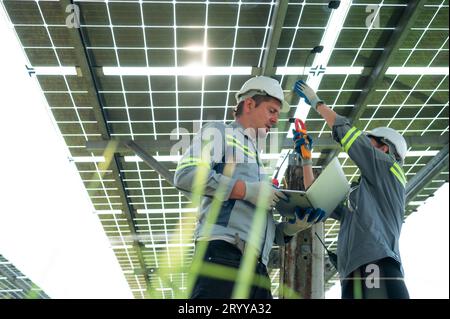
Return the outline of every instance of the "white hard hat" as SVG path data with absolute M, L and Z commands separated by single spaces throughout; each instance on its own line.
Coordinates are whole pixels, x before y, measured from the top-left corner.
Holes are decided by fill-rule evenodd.
M 391 128 L 385 127 L 379 127 L 367 132 L 367 136 L 372 136 L 381 138 L 393 145 L 395 147 L 395 151 L 401 159 L 402 163 L 406 156 L 407 149 L 407 145 L 406 141 L 402 135 L 395 130 Z
M 259 94 L 268 95 L 280 101 L 281 103 L 281 112 L 289 112 L 290 104 L 285 101 L 283 91 L 278 81 L 269 77 L 263 76 L 257 76 L 250 79 L 244 83 L 240 90 L 236 93 L 235 97 L 238 104 L 242 101 L 249 97 Z

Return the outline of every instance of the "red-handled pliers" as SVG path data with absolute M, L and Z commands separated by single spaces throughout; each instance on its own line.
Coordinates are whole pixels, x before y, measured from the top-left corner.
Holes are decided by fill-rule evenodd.
M 298 132 L 302 132 L 300 133 L 306 134 L 306 131 L 307 129 L 305 124 L 301 119 L 297 118 L 295 120 L 295 130 Z
M 306 125 L 301 119 L 297 118 L 295 120 L 295 131 L 303 134 L 303 138 L 305 138 L 305 143 L 309 143 L 308 139 L 307 138 L 307 130 Z M 301 152 L 302 157 L 306 159 L 310 159 L 311 157 L 311 150 L 307 148 L 305 144 L 304 143 L 301 147 Z

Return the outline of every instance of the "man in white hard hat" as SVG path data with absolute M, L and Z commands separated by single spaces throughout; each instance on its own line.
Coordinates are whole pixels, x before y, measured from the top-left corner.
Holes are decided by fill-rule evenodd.
M 254 272 L 247 275 L 254 278 L 248 297 L 252 299 L 261 299 L 272 298 L 267 267 L 270 251 L 274 242 L 282 246 L 297 232 L 310 226 L 318 220 L 303 221 L 294 219 L 289 222 L 278 223 L 274 220 L 272 208 L 280 200 L 289 200 L 282 192 L 271 185 L 269 178 L 264 172 L 259 155 L 261 146 L 257 143 L 265 137 L 272 127 L 277 124 L 280 112 L 289 110 L 289 104 L 285 102 L 282 88 L 277 80 L 260 75 L 247 80 L 236 95 L 237 105 L 234 110 L 235 120 L 230 125 L 217 122 L 206 124 L 195 137 L 193 142 L 183 156 L 176 169 L 174 181 L 178 189 L 187 192 L 192 192 L 197 173 L 205 166 L 208 172 L 204 182 L 200 210 L 195 232 L 196 255 L 202 243 L 207 245 L 205 256 L 200 256 L 205 264 L 218 266 L 217 271 L 213 271 L 214 276 L 200 274 L 192 288 L 191 298 L 232 298 L 235 285 L 236 274 L 244 254 L 251 247 L 258 257 Z M 250 232 L 258 217 L 262 216 L 259 220 L 262 227 L 253 234 L 254 242 L 249 243 Z M 209 220 L 214 214 L 214 199 L 221 201 L 215 220 Z M 262 206 L 263 215 L 257 215 L 257 208 Z M 226 269 L 231 270 L 228 274 Z
M 337 245 L 337 261 L 342 290 L 342 298 L 408 299 L 409 295 L 405 284 L 399 249 L 399 239 L 404 216 L 405 204 L 405 186 L 407 181 L 402 168 L 407 150 L 407 143 L 401 134 L 391 128 L 381 127 L 365 133 L 350 124 L 349 120 L 330 109 L 304 81 L 298 80 L 294 87 L 294 91 L 321 116 L 332 130 L 333 137 L 343 148 L 359 169 L 361 174 L 359 181 L 352 186 L 346 204 L 338 207 L 331 216 L 341 222 Z M 306 141 L 297 136 L 296 148 L 300 148 Z

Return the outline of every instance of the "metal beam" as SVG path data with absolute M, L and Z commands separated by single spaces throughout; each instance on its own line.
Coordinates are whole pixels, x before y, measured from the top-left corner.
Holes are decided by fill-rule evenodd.
M 106 118 L 102 106 L 101 99 L 98 93 L 98 88 L 92 67 L 92 65 L 89 61 L 89 57 L 83 37 L 82 28 L 68 28 L 68 32 L 70 35 L 70 39 L 73 45 L 73 49 L 83 78 L 86 82 L 88 86 L 88 95 L 100 133 L 103 139 L 110 139 L 110 134 L 106 122 Z M 133 238 L 137 238 L 137 230 L 134 221 L 134 212 L 127 199 L 126 191 L 121 178 L 119 163 L 116 153 L 113 159 L 111 162 L 110 167 L 118 185 L 118 190 L 120 194 L 120 198 L 123 205 L 128 224 L 130 225 L 131 234 Z M 143 256 L 141 251 L 144 249 L 144 245 L 138 240 L 135 240 L 133 246 L 137 255 L 140 267 L 144 269 L 146 268 Z M 70 5 L 73 5 L 72 1 L 68 0 L 61 0 L 60 5 L 63 12 L 63 16 L 67 15 L 65 8 Z M 148 290 L 150 287 L 148 276 L 144 276 Z
M 139 236 L 134 220 L 136 217 L 134 211 L 131 207 L 130 202 L 126 199 L 128 198 L 125 190 L 125 186 L 120 174 L 121 169 L 117 154 L 114 154 L 114 159 L 115 160 L 111 161 L 110 168 L 118 181 L 119 187 L 117 188 L 120 196 L 120 200 L 126 216 L 127 221 L 130 227 L 131 235 L 133 239 L 133 248 L 137 255 L 139 263 L 141 269 L 145 270 L 146 268 L 144 259 L 142 253 L 143 250 L 145 250 L 145 245 L 137 239 Z M 147 293 L 151 286 L 151 284 L 148 277 L 144 275 L 147 286 Z
M 434 157 L 428 162 L 426 166 L 422 168 L 419 172 L 415 174 L 413 178 L 407 183 L 406 188 L 406 203 L 408 203 L 429 183 L 446 167 L 448 166 L 449 156 L 449 143 Z
M 357 100 L 354 107 L 348 116 L 352 124 L 355 125 L 366 109 L 371 97 L 376 91 L 383 79 L 386 71 L 404 39 L 406 37 L 409 30 L 414 24 L 419 15 L 420 8 L 422 8 L 426 1 L 424 0 L 408 1 L 408 4 L 397 26 L 393 32 L 381 55 L 371 73 L 363 90 Z M 325 163 L 329 163 L 338 153 L 337 151 L 331 151 L 325 161 Z
M 262 66 L 261 75 L 269 76 L 273 76 L 275 73 L 274 63 L 279 42 L 287 11 L 289 1 L 279 0 L 276 5 L 274 11 L 272 18 L 269 36 L 265 50 L 266 51 L 263 60 Z
M 130 140 L 125 143 L 126 146 L 133 151 L 148 165 L 152 168 L 160 175 L 172 186 L 174 186 L 174 175 L 165 167 L 157 161 L 154 157 L 150 155 L 146 152 L 137 144 L 133 141 Z
M 73 44 L 73 49 L 78 63 L 77 67 L 80 69 L 82 78 L 87 84 L 87 94 L 90 101 L 94 101 L 94 104 L 92 108 L 95 117 L 98 123 L 98 127 L 103 138 L 109 138 L 109 134 L 103 109 L 100 102 L 100 97 L 98 93 L 99 90 L 94 77 L 94 72 L 89 62 L 89 58 L 83 40 L 83 36 L 80 28 L 67 28 L 67 31 L 70 35 L 70 39 Z M 60 5 L 63 12 L 63 16 L 67 16 L 68 14 L 65 10 L 69 5 L 73 5 L 72 1 L 68 0 L 61 0 Z

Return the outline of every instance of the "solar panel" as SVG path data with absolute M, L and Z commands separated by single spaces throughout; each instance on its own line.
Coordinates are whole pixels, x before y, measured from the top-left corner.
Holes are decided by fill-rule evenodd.
M 26 276 L 17 269 L 14 265 L 1 255 L 0 256 L 0 299 L 50 299 L 50 297 L 35 284 Z

